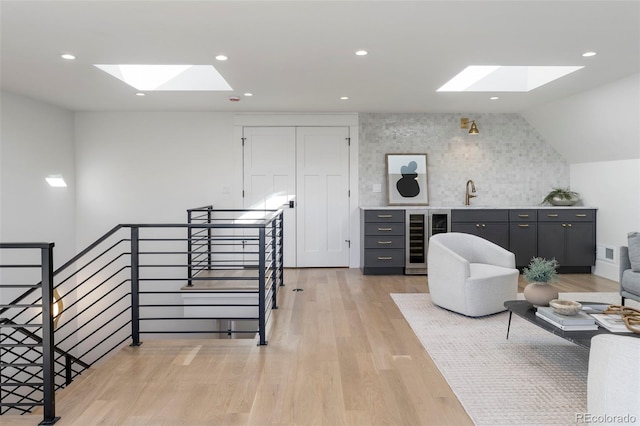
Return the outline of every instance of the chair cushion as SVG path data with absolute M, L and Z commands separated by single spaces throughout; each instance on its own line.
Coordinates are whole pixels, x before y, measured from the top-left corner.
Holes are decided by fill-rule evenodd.
M 624 291 L 634 294 L 640 297 L 640 272 L 635 272 L 629 269 L 624 271 L 622 275 L 621 286 Z
M 517 270 L 513 268 L 507 268 L 493 265 L 477 263 L 470 263 L 470 278 L 475 279 L 481 279 L 491 277 L 499 277 L 508 276 L 514 274 Z
M 629 257 L 632 269 L 636 272 L 640 272 L 640 232 L 629 232 L 628 235 L 628 247 Z

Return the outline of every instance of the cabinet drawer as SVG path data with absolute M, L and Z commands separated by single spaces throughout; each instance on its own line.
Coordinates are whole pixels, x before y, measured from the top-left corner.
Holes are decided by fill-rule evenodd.
M 405 238 L 402 236 L 366 236 L 365 239 L 365 249 L 403 249 L 405 244 Z
M 504 209 L 491 209 L 487 210 L 481 209 L 472 209 L 468 210 L 452 210 L 452 222 L 508 222 L 508 210 Z
M 405 263 L 404 249 L 388 249 L 378 250 L 372 249 L 365 252 L 365 266 L 370 267 L 403 267 Z
M 392 235 L 403 236 L 405 228 L 404 223 L 365 223 L 365 235 L 370 236 Z
M 405 219 L 405 210 L 365 210 L 365 222 L 400 222 L 404 223 Z
M 509 222 L 533 222 L 537 221 L 537 210 L 531 209 L 519 209 L 515 210 L 509 210 Z
M 545 209 L 539 211 L 538 220 L 541 221 L 566 221 L 571 222 L 590 221 L 594 221 L 594 210 L 568 209 Z

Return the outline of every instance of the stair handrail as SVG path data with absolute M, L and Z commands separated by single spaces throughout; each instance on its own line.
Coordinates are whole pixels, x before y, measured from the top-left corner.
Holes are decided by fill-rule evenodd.
M 54 277 L 74 263 L 96 247 L 124 226 L 120 223 L 110 230 L 101 237 L 91 244 L 53 272 Z M 35 291 L 43 282 L 39 282 L 32 288 L 26 291 L 16 298 L 16 299 L 9 303 L 9 305 L 13 305 L 18 303 Z M 0 316 L 5 312 L 11 308 L 2 308 L 0 311 Z

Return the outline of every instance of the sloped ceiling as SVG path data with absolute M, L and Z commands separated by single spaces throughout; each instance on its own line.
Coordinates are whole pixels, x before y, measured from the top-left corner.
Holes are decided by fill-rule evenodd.
M 566 97 L 522 112 L 523 117 L 571 164 L 578 163 L 635 159 L 640 159 L 640 74 L 575 95 Z

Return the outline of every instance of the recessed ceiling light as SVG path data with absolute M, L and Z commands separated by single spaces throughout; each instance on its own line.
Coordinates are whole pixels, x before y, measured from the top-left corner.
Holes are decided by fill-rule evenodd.
M 225 61 L 229 58 L 227 56 L 223 55 L 217 55 L 215 58 L 216 60 L 221 61 Z
M 584 57 L 592 57 L 596 55 L 597 53 L 593 51 L 589 51 L 584 53 L 581 55 Z
M 369 53 L 365 50 L 359 50 L 354 53 L 358 56 L 364 56 L 368 54 Z
M 341 98 L 340 96 L 340 100 L 347 100 L 350 98 L 346 96 L 342 96 Z
M 233 90 L 231 87 L 212 65 L 103 65 L 98 64 L 94 66 L 108 73 L 140 91 L 228 91 Z
M 253 96 L 253 93 L 244 93 L 244 96 L 249 97 Z
M 582 66 L 487 66 L 473 65 L 466 68 L 436 91 L 441 92 L 527 92 L 583 68 Z
M 146 96 L 146 93 L 142 92 L 138 92 L 137 91 L 136 96 L 140 96 L 141 97 Z
M 493 96 L 488 99 L 492 100 L 497 100 L 500 98 L 497 96 Z
M 60 57 L 67 60 L 74 60 L 77 58 L 73 55 L 68 53 L 63 53 L 65 54 L 61 54 Z

